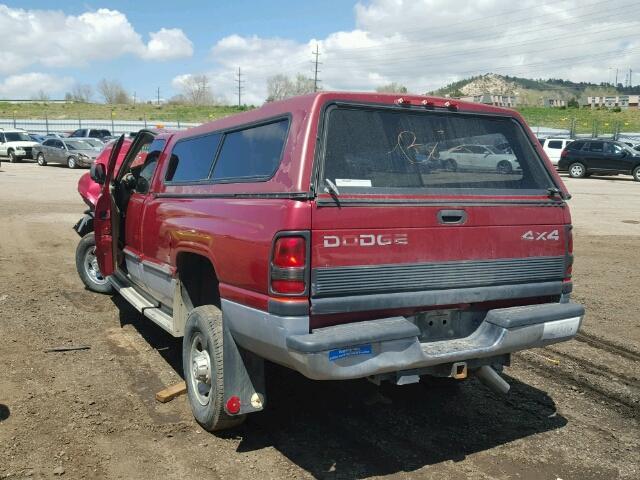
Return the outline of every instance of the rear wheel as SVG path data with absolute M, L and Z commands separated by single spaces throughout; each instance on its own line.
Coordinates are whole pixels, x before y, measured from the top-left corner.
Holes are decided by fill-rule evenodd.
M 75 157 L 71 156 L 67 158 L 67 164 L 68 168 L 73 169 L 75 169 L 77 166 L 77 162 Z
M 38 165 L 42 166 L 46 166 L 47 164 L 43 153 L 39 153 L 37 156 L 37 161 Z
M 95 251 L 96 249 L 94 233 L 90 232 L 81 239 L 76 249 L 76 268 L 81 279 L 88 289 L 95 292 L 108 294 L 112 293 L 113 288 L 107 278 L 102 275 L 99 268 Z
M 223 328 L 222 321 L 222 312 L 216 307 L 212 305 L 203 305 L 192 310 L 188 317 L 185 328 L 182 351 L 184 376 L 187 387 L 187 394 L 194 417 L 201 426 L 209 431 L 218 431 L 235 427 L 244 422 L 246 415 L 232 416 L 226 413 L 224 406 Z
M 457 171 L 458 165 L 457 167 L 457 162 L 453 159 L 447 159 L 443 161 L 445 170 L 453 172 Z
M 568 169 L 570 177 L 575 178 L 584 178 L 587 174 L 585 166 L 581 163 L 579 162 L 575 162 L 570 165 Z
M 633 171 L 632 173 L 634 180 L 640 182 L 640 166 L 637 166 Z
M 508 174 L 512 172 L 513 168 L 510 162 L 506 161 L 507 160 L 502 160 L 497 164 L 496 168 L 498 173 L 504 174 Z

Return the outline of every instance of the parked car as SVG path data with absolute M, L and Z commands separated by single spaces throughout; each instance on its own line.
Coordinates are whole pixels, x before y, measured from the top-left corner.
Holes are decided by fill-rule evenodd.
M 21 129 L 9 128 L 4 128 L 0 127 L 0 156 L 8 157 L 10 162 L 13 163 L 26 159 L 31 159 L 33 146 L 40 145 L 31 139 L 27 132 Z
M 93 215 L 75 226 L 82 238 L 75 258 L 79 273 L 88 289 L 105 292 L 116 291 L 145 316 L 181 341 L 188 400 L 197 422 L 210 431 L 238 426 L 247 414 L 265 407 L 264 360 L 278 363 L 319 381 L 363 378 L 400 385 L 417 382 L 424 376 L 441 376 L 457 382 L 472 374 L 495 391 L 506 392 L 510 387 L 495 369 L 509 364 L 510 353 L 574 338 L 581 324 L 585 309 L 570 301 L 572 253 L 568 192 L 519 113 L 512 110 L 428 97 L 354 93 L 324 92 L 275 102 L 181 132 L 141 130 L 120 162 L 125 136 L 113 144 L 107 164 L 95 162 L 90 178 L 101 187 Z M 416 147 L 483 136 L 496 144 L 508 142 L 518 165 L 518 174 L 418 168 L 425 152 Z M 98 288 L 85 274 L 87 262 L 106 281 Z
M 500 173 L 508 174 L 520 168 L 516 157 L 512 154 L 508 153 L 494 146 L 488 145 L 463 144 L 440 153 L 440 156 L 445 164 L 448 164 L 450 170 L 496 171 Z
M 39 166 L 44 166 L 51 162 L 65 164 L 70 168 L 85 167 L 89 167 L 97 157 L 99 150 L 83 140 L 70 138 L 62 139 L 51 138 L 33 148 L 33 153 Z
M 50 138 L 66 138 L 69 136 L 63 133 L 50 132 L 45 135 L 45 139 Z
M 70 138 L 74 137 L 89 138 L 93 138 L 105 141 L 109 140 L 112 138 L 110 130 L 104 129 L 92 129 L 83 128 L 73 131 L 69 136 Z
M 573 140 L 564 138 L 546 138 L 541 141 L 542 146 L 549 159 L 554 166 L 557 166 L 562 152 Z
M 36 142 L 41 143 L 45 140 L 46 140 L 45 136 L 43 135 L 32 133 L 28 133 L 28 134 L 31 139 L 32 140 Z
M 616 175 L 621 174 L 632 175 L 635 181 L 640 181 L 640 153 L 632 149 L 623 143 L 611 140 L 587 139 L 589 140 L 577 140 L 572 143 L 562 152 L 558 167 L 558 171 L 567 171 L 572 178 L 582 178 L 594 174 Z
M 105 142 L 95 138 L 86 137 L 82 137 L 82 141 L 88 144 L 95 149 L 99 151 L 101 151 L 105 146 Z

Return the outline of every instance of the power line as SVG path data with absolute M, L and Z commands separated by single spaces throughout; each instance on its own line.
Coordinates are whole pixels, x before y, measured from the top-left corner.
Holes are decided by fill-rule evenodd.
M 243 89 L 242 85 L 244 82 L 242 79 L 241 69 L 239 66 L 236 78 L 237 84 L 238 105 L 239 109 L 241 107 L 242 103 L 241 104 L 241 99 L 242 89 Z
M 318 75 L 319 69 L 318 71 L 319 59 L 319 54 L 320 56 L 318 44 L 316 42 L 316 47 L 315 52 L 311 52 L 315 55 L 314 78 L 314 92 L 317 92 L 318 88 L 318 83 L 320 80 L 318 79 Z

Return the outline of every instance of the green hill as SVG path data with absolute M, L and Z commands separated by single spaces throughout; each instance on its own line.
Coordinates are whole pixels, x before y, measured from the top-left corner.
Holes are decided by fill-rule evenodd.
M 626 94 L 640 94 L 640 86 L 632 87 L 624 87 L 620 84 L 616 87 L 607 83 L 598 84 L 587 82 L 576 82 L 560 79 L 530 79 L 518 77 L 504 76 L 490 73 L 484 75 L 476 76 L 457 81 L 428 93 L 433 95 L 457 97 L 471 95 L 477 95 L 485 93 L 507 95 L 515 95 L 519 106 L 543 106 L 543 101 L 548 98 L 565 100 L 580 99 L 587 96 Z

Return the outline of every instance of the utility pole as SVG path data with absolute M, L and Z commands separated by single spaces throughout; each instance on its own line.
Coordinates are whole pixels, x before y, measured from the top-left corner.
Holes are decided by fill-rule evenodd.
M 137 104 L 136 103 L 136 93 L 134 90 L 133 95 L 133 105 Z
M 242 105 L 241 101 L 242 83 L 244 82 L 241 78 L 241 69 L 242 68 L 238 67 L 237 78 L 236 77 L 237 84 L 238 104 L 239 109 Z
M 160 87 L 157 87 L 157 105 L 160 105 Z
M 616 68 L 615 81 L 615 85 L 614 83 L 615 88 L 617 88 L 618 82 L 618 68 Z
M 632 81 L 632 69 L 629 69 L 629 87 L 632 87 L 633 86 Z
M 321 62 L 319 62 L 319 58 L 320 52 L 319 54 L 318 44 L 316 44 L 316 48 L 314 52 L 311 54 L 315 55 L 315 59 L 314 64 L 315 62 L 314 73 L 314 92 L 317 92 L 318 88 L 318 84 L 320 80 L 318 78 L 318 74 L 319 72 L 318 67 Z

